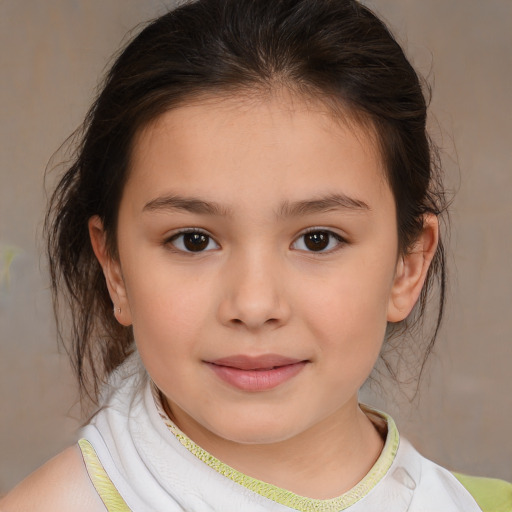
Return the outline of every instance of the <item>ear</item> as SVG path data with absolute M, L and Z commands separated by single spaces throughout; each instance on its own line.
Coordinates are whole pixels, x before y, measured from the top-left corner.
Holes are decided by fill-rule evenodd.
M 127 326 L 131 325 L 131 313 L 127 297 L 125 285 L 119 260 L 112 257 L 107 247 L 106 236 L 101 219 L 97 216 L 94 216 L 89 219 L 88 225 L 90 238 L 94 253 L 102 268 L 105 278 L 110 297 L 113 303 L 113 313 L 120 324 Z
M 389 302 L 388 307 L 388 314 L 387 318 L 388 322 L 398 322 L 405 319 L 409 314 L 417 301 L 420 294 L 427 275 L 428 270 L 436 251 L 439 237 L 439 226 L 437 216 L 430 214 L 426 214 L 423 219 L 423 229 L 413 246 L 407 254 L 400 256 L 397 265 Z

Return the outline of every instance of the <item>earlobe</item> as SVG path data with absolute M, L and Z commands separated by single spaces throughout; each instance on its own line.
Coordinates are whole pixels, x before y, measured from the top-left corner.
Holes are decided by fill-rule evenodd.
M 408 253 L 400 256 L 397 263 L 395 275 L 388 306 L 388 322 L 398 322 L 404 320 L 409 314 L 413 308 L 419 297 L 427 275 L 428 270 L 436 252 L 439 235 L 439 228 L 437 216 L 432 214 L 424 215 L 423 224 L 423 229 L 420 235 Z
M 126 294 L 126 290 L 119 261 L 111 256 L 106 243 L 106 236 L 101 219 L 97 216 L 94 216 L 89 219 L 88 225 L 91 244 L 96 257 L 102 268 L 105 278 L 110 297 L 113 303 L 113 313 L 121 324 L 127 326 L 131 325 L 131 314 L 128 303 Z

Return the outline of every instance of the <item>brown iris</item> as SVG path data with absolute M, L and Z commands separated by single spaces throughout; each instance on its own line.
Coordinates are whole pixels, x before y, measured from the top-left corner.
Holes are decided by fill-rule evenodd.
M 328 246 L 330 234 L 325 231 L 316 231 L 314 232 L 308 233 L 304 235 L 305 244 L 307 248 L 313 251 L 319 251 L 324 249 Z
M 209 237 L 201 233 L 197 233 L 191 232 L 193 233 L 185 233 L 181 236 L 183 236 L 183 243 L 187 250 L 195 252 L 201 251 L 205 249 L 208 245 L 209 241 Z

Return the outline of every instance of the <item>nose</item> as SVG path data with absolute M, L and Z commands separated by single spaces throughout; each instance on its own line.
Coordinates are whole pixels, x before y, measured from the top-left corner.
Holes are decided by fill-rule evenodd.
M 252 331 L 268 328 L 277 328 L 285 324 L 290 316 L 290 305 L 285 292 L 286 279 L 284 270 L 276 258 L 263 249 L 259 251 L 248 251 L 242 255 L 233 255 L 232 261 L 227 262 L 223 270 L 222 289 L 222 296 L 218 311 L 220 321 L 224 325 L 243 328 Z

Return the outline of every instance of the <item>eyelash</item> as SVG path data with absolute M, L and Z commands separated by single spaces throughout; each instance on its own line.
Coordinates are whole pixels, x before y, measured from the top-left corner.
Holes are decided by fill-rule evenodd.
M 174 246 L 173 242 L 184 235 L 192 235 L 196 234 L 205 236 L 207 238 L 211 241 L 214 239 L 206 232 L 202 230 L 195 228 L 190 229 L 186 229 L 179 231 L 164 241 L 164 246 L 172 245 L 174 251 L 187 254 L 199 254 L 206 251 L 202 250 L 203 251 L 191 251 L 178 248 Z
M 336 246 L 328 250 L 316 251 L 304 251 L 316 254 L 331 254 L 337 251 L 343 246 L 347 244 L 347 240 L 340 235 L 332 231 L 325 228 L 317 227 L 309 228 L 298 237 L 294 243 L 294 245 L 297 241 L 310 234 L 317 233 L 326 233 L 330 239 L 334 238 L 337 242 Z
M 296 244 L 300 240 L 307 235 L 315 233 L 326 233 L 331 240 L 334 238 L 337 242 L 336 246 L 328 250 L 315 251 L 311 250 L 311 251 L 304 250 L 302 251 L 320 255 L 325 254 L 330 254 L 337 251 L 343 246 L 347 244 L 347 241 L 340 235 L 328 229 L 318 227 L 309 228 L 296 238 L 292 245 Z M 186 229 L 179 231 L 164 241 L 164 246 L 173 245 L 172 251 L 188 254 L 200 254 L 204 252 L 209 252 L 204 249 L 199 251 L 194 251 L 178 248 L 172 243 L 184 235 L 202 235 L 209 240 L 207 245 L 208 246 L 212 240 L 218 247 L 218 245 L 211 236 L 207 232 L 197 228 L 193 228 L 189 229 Z

